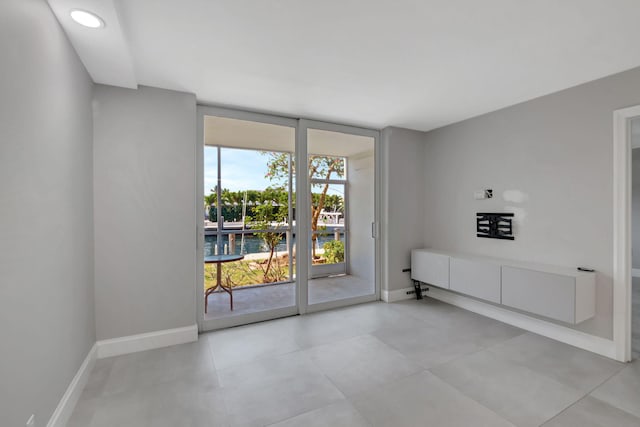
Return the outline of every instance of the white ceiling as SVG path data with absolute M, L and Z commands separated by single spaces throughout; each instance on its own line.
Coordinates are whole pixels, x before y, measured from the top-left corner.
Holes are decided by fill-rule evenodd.
M 393 1 L 341 0 L 310 1 L 290 0 L 250 1 L 226 0 L 48 0 L 55 11 L 58 4 L 78 3 L 86 10 L 91 2 L 112 3 L 119 12 L 120 25 L 112 25 L 109 18 L 104 32 L 120 30 L 130 52 L 136 83 L 195 93 L 200 102 L 379 128 L 391 125 L 426 130 L 481 114 L 640 65 L 640 24 L 640 0 L 397 0 Z M 110 66 L 113 57 L 96 42 L 97 51 L 78 50 L 93 77 L 102 72 L 101 82 L 116 84 L 126 79 L 127 70 Z M 86 35 L 69 33 L 69 20 L 60 20 L 72 39 Z
M 295 152 L 295 129 L 290 127 L 221 117 L 207 116 L 204 121 L 204 131 L 205 145 L 218 145 L 227 147 L 290 152 Z M 350 157 L 374 152 L 374 138 L 315 129 L 309 129 L 307 140 L 309 154 L 326 155 L 340 157 Z
M 94 82 L 130 88 L 137 88 L 137 81 L 129 44 L 125 36 L 120 20 L 120 16 L 117 4 L 112 1 L 96 0 L 49 0 L 49 4 L 68 35 L 71 42 L 91 76 Z M 90 11 L 100 16 L 106 24 L 104 29 L 97 30 L 84 27 L 73 22 L 70 16 L 71 9 L 78 9 Z

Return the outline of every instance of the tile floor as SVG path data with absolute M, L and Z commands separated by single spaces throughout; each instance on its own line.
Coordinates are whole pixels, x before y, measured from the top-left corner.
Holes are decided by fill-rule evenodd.
M 640 363 L 622 364 L 518 329 L 431 299 L 390 304 L 373 303 L 303 316 L 294 317 L 203 334 L 198 342 L 140 353 L 99 360 L 73 414 L 69 427 L 128 426 L 465 426 L 640 426 Z

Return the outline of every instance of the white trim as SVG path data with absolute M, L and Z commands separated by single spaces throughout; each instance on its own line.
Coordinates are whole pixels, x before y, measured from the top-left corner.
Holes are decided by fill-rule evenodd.
M 359 304 L 380 301 L 376 294 L 371 294 L 367 295 L 342 299 L 311 304 L 307 306 L 306 314 L 318 312 L 351 306 Z
M 376 242 L 379 246 L 379 253 L 377 265 L 377 278 L 381 291 L 381 299 L 386 302 L 389 302 L 389 258 L 388 254 L 389 240 L 389 226 L 388 222 L 389 212 L 389 166 L 388 162 L 389 156 L 389 130 L 380 132 L 379 155 L 376 155 L 376 159 L 379 181 L 378 180 L 379 210 L 380 215 L 379 224 L 379 229 L 380 233 Z
M 62 427 L 66 426 L 84 388 L 87 383 L 90 374 L 95 364 L 98 345 L 94 344 L 88 353 L 84 360 L 65 392 L 59 403 L 48 422 L 46 427 Z
M 637 269 L 633 268 L 632 271 L 632 277 L 640 277 L 640 269 Z
M 395 290 L 382 290 L 382 299 L 384 302 L 391 303 L 398 301 L 405 300 L 414 299 L 416 295 L 409 292 L 415 291 L 413 287 L 406 288 Z
M 197 105 L 198 115 L 205 116 L 211 116 L 263 123 L 296 128 L 298 119 L 274 114 L 225 107 L 215 106 L 200 103 Z M 204 139 L 203 137 L 202 142 L 204 145 Z M 202 131 L 204 136 L 204 127 Z
M 640 106 L 636 106 L 613 111 L 613 118 L 613 340 L 615 344 L 615 359 L 622 361 L 631 361 L 631 241 L 629 237 L 631 232 L 631 164 L 630 129 L 629 119 L 640 115 Z
M 309 210 L 310 202 L 308 168 L 308 152 L 307 129 L 307 120 L 301 119 L 297 122 L 296 138 L 295 165 L 305 165 L 296 170 L 296 177 L 295 181 L 296 189 L 296 258 L 303 262 L 296 262 L 296 304 L 299 315 L 307 313 L 308 297 L 309 293 L 308 288 L 310 249 L 310 242 L 307 236 L 309 233 L 307 229 L 311 223 L 311 219 Z
M 138 352 L 180 344 L 198 341 L 198 329 L 197 324 L 185 327 L 164 330 L 122 337 L 113 339 L 101 340 L 96 343 L 97 349 L 97 358 L 100 359 L 108 357 Z
M 197 135 L 195 145 L 195 150 L 196 156 L 194 168 L 195 172 L 196 210 L 196 240 L 195 244 L 196 250 L 195 268 L 196 276 L 196 285 L 195 300 L 196 306 L 197 322 L 201 331 L 205 329 L 204 320 L 204 294 L 203 290 L 204 278 L 204 243 L 205 235 L 204 224 L 205 210 L 202 201 L 205 194 L 204 185 L 204 119 L 207 109 L 197 104 L 196 131 Z
M 298 315 L 298 310 L 296 306 L 273 309 L 251 313 L 244 313 L 240 314 L 208 319 L 203 320 L 204 330 L 209 331 L 223 329 L 255 323 Z

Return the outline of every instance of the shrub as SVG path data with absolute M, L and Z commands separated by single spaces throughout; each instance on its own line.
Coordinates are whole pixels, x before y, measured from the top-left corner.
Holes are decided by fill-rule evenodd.
M 344 242 L 337 240 L 332 240 L 323 244 L 324 256 L 328 263 L 335 263 L 344 262 Z

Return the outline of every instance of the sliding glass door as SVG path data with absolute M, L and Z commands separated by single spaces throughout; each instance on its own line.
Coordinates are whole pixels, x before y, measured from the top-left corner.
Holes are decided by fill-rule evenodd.
M 344 126 L 317 122 L 303 121 L 299 133 L 304 138 L 306 191 L 306 209 L 307 271 L 304 291 L 306 311 L 311 311 L 378 299 L 378 287 L 376 283 L 377 227 L 377 210 L 375 194 L 376 182 L 376 158 L 377 132 Z
M 201 120 L 203 144 L 203 210 L 202 263 L 202 289 L 203 299 L 200 304 L 202 329 L 214 329 L 280 317 L 298 313 L 298 299 L 295 270 L 295 174 L 294 167 L 297 121 L 262 115 L 201 107 Z
M 198 166 L 198 189 L 202 203 L 199 215 L 198 266 L 198 315 L 201 331 L 222 328 L 379 299 L 377 221 L 379 208 L 376 193 L 378 178 L 377 154 L 378 131 L 210 107 L 198 106 L 198 137 L 202 144 Z

